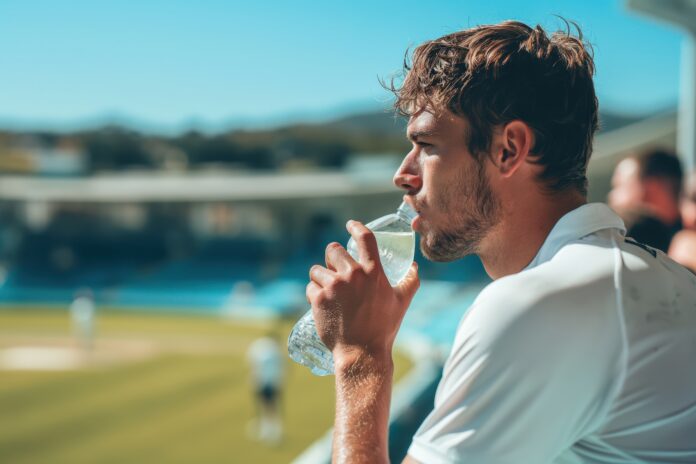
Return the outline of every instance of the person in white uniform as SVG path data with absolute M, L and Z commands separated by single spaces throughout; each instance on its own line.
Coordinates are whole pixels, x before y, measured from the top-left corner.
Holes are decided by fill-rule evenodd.
M 88 353 L 92 351 L 94 346 L 95 304 L 93 294 L 89 288 L 77 290 L 75 298 L 71 303 L 69 309 L 72 323 L 73 331 L 81 349 L 84 353 Z
M 604 204 L 588 204 L 586 170 L 598 121 L 598 106 L 592 79 L 595 65 L 578 29 L 575 36 L 568 30 L 549 35 L 541 28 L 510 21 L 464 30 L 425 43 L 416 48 L 399 87 L 394 86 L 397 108 L 409 118 L 407 134 L 413 145 L 393 179 L 418 214 L 412 224 L 420 236 L 420 249 L 428 260 L 449 261 L 477 253 L 492 279 L 462 318 L 436 394 L 434 408 L 415 435 L 404 462 L 499 464 L 588 463 L 696 463 L 696 276 L 664 254 L 625 236 L 623 221 Z M 360 260 L 353 260 L 339 243 L 327 246 L 325 266 L 312 266 L 307 291 L 320 337 L 332 351 L 335 363 L 336 407 L 333 453 L 335 463 L 388 463 L 387 431 L 393 367 L 391 351 L 396 333 L 419 284 L 416 263 L 401 284 L 391 288 L 381 267 L 374 235 L 359 222 L 349 221 L 346 227 L 358 244 Z
M 279 404 L 285 376 L 285 358 L 276 335 L 272 334 L 258 339 L 251 343 L 247 351 L 247 357 L 251 370 L 251 374 L 254 393 L 258 413 L 256 419 L 252 424 L 252 432 L 260 441 L 276 445 L 282 438 L 283 430 Z

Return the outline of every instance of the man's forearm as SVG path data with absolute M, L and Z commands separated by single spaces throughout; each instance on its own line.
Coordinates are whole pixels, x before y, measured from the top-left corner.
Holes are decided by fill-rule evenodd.
M 393 363 L 390 354 L 375 356 L 363 353 L 355 353 L 336 360 L 336 412 L 333 448 L 333 462 L 338 463 L 388 463 L 388 423 L 393 371 Z

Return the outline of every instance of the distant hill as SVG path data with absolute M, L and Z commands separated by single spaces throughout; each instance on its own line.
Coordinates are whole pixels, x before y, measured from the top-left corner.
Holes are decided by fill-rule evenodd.
M 147 134 L 120 126 L 109 126 L 70 133 L 59 133 L 43 131 L 0 131 L 0 166 L 7 165 L 1 158 L 30 139 L 35 147 L 50 148 L 67 144 L 85 151 L 87 172 L 91 173 L 135 168 L 152 170 L 213 168 L 228 167 L 259 170 L 272 170 L 282 168 L 305 169 L 314 168 L 339 168 L 345 165 L 349 157 L 354 154 L 407 153 L 410 145 L 405 136 L 406 120 L 388 109 L 346 116 L 324 122 L 291 124 L 276 128 L 248 130 L 234 129 L 213 135 L 192 130 L 176 136 Z M 605 112 L 600 115 L 601 131 L 609 131 L 637 121 L 642 118 Z
M 600 132 L 606 132 L 626 126 L 643 119 L 649 116 L 649 115 L 638 116 L 621 114 L 609 112 L 600 112 Z
M 381 134 L 391 136 L 399 136 L 404 137 L 406 129 L 406 119 L 390 110 L 359 114 L 349 116 L 325 123 L 324 126 L 330 129 L 342 131 L 346 133 L 364 133 Z

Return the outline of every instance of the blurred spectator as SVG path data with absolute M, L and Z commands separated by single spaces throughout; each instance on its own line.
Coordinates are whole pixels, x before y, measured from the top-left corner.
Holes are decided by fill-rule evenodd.
M 76 294 L 76 296 L 70 306 L 70 312 L 74 333 L 83 352 L 91 352 L 93 348 L 94 338 L 95 305 L 91 289 L 81 289 Z
M 683 230 L 675 235 L 669 248 L 669 256 L 676 261 L 692 271 L 692 272 L 696 273 L 696 231 L 692 230 Z
M 691 174 L 687 182 L 685 190 L 685 195 L 682 201 L 681 209 L 683 225 L 684 229 L 696 230 L 696 171 L 691 173 Z
M 638 157 L 632 156 L 624 159 L 617 165 L 612 178 L 612 189 L 608 197 L 609 204 L 626 222 L 628 236 L 661 250 L 667 252 L 671 239 L 682 227 L 680 206 L 682 187 L 682 169 L 678 157 L 672 153 L 660 150 L 655 150 Z
M 257 408 L 257 417 L 250 430 L 255 437 L 261 441 L 270 444 L 278 444 L 282 438 L 283 433 L 282 420 L 280 414 L 279 402 L 285 377 L 285 354 L 278 340 L 279 336 L 275 333 L 255 340 L 249 347 L 247 355 L 252 371 L 252 380 Z
M 643 202 L 652 213 L 666 225 L 672 228 L 676 234 L 682 227 L 680 208 L 683 180 L 683 173 L 680 161 L 674 153 L 658 150 L 647 153 L 639 158 L 641 181 L 643 188 Z

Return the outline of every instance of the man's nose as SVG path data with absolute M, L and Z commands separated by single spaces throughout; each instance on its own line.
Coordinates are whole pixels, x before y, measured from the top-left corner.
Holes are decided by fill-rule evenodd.
M 407 157 L 397 171 L 393 179 L 394 184 L 399 188 L 406 190 L 408 193 L 413 194 L 419 191 L 422 187 L 422 178 L 419 173 L 419 172 L 413 165 L 411 160 Z

